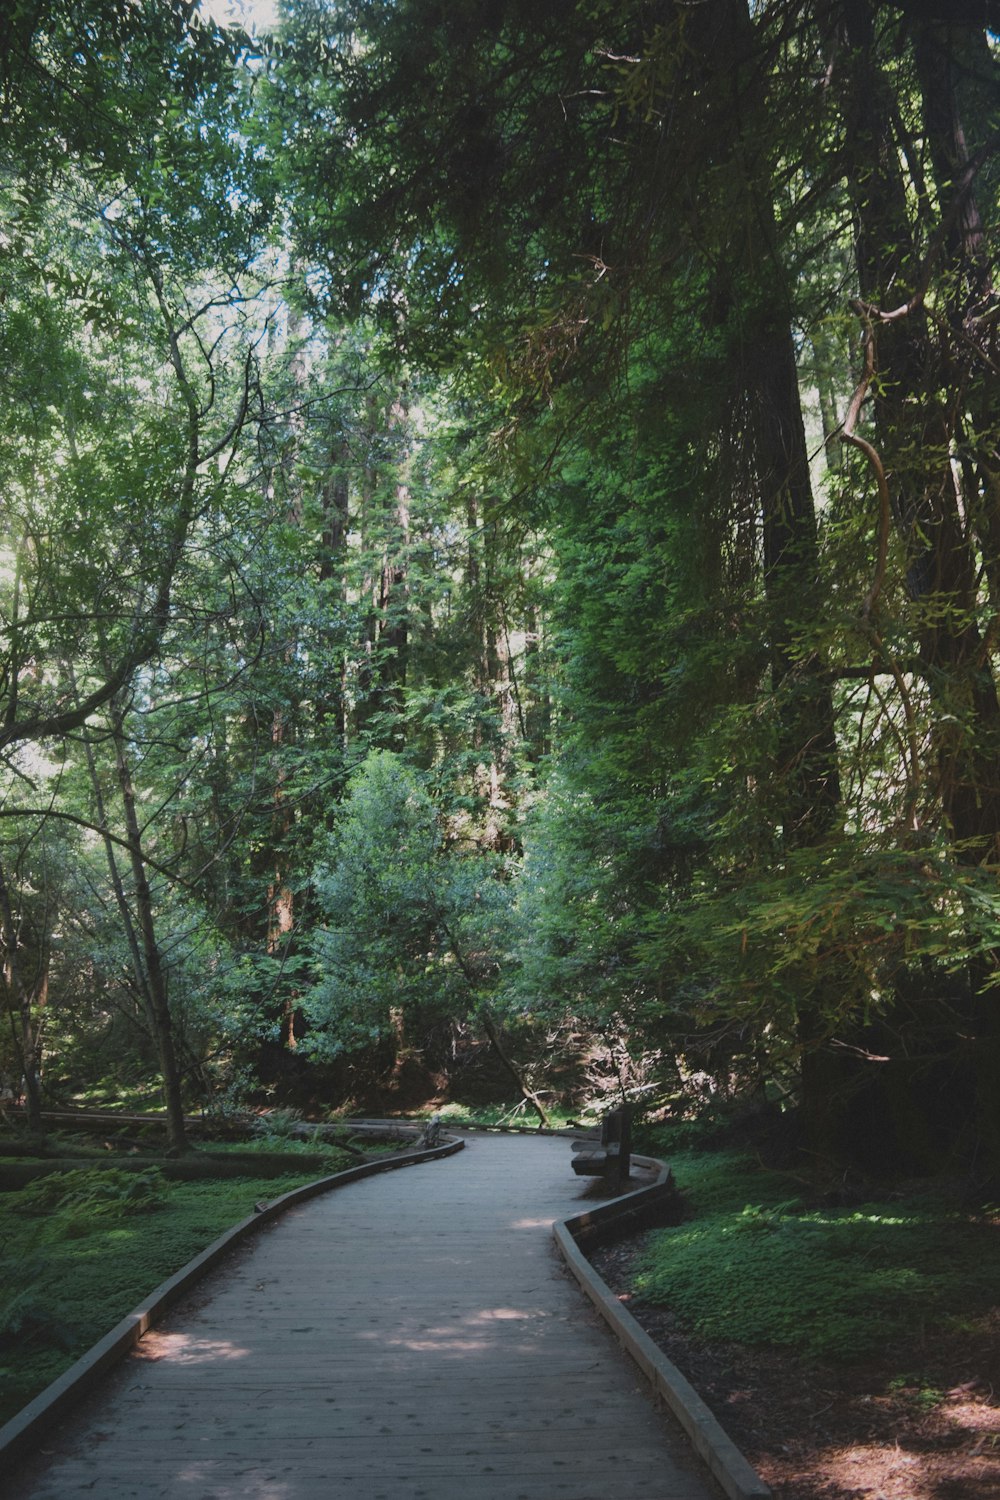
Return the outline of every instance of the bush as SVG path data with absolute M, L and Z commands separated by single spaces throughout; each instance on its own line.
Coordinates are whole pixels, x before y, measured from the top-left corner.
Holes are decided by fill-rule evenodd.
M 286 1141 L 304 1133 L 304 1119 L 301 1111 L 293 1108 L 275 1108 L 263 1115 L 254 1117 L 252 1124 L 252 1134 L 257 1137 Z

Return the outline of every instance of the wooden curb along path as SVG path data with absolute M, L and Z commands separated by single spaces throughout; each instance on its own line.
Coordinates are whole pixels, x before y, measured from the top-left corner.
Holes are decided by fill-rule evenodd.
M 365 1176 L 346 1191 L 294 1203 L 237 1247 L 147 1333 L 62 1426 L 49 1427 L 38 1451 L 0 1489 L 9 1500 L 238 1500 L 639 1500 L 717 1500 L 720 1490 L 684 1437 L 652 1403 L 645 1380 L 581 1300 L 551 1248 L 553 1220 L 574 1274 L 587 1285 L 574 1239 L 616 1206 L 608 1205 L 572 1224 L 586 1204 L 564 1139 L 485 1135 L 427 1171 Z M 721 1449 L 696 1413 L 695 1441 L 731 1500 L 755 1500 L 769 1493 L 719 1431 Z M 3 1452 L 18 1419 L 0 1432 L 0 1477 L 18 1443 Z M 615 1201 L 628 1212 L 640 1193 Z

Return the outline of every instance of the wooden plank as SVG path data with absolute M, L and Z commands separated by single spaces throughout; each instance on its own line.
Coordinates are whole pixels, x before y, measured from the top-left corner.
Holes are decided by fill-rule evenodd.
M 601 1500 L 716 1500 L 717 1492 L 683 1441 L 648 1400 L 643 1382 L 567 1279 L 551 1247 L 550 1221 L 586 1206 L 565 1142 L 505 1135 L 478 1139 L 456 1158 L 362 1182 L 295 1208 L 236 1253 L 153 1331 L 83 1410 L 52 1436 L 51 1452 L 32 1461 L 5 1491 L 5 1500 L 133 1500 Z M 589 1430 L 589 1413 L 600 1406 L 614 1442 Z
M 370 1475 L 341 1476 L 322 1470 L 316 1473 L 293 1465 L 282 1473 L 276 1469 L 243 1471 L 235 1475 L 187 1470 L 180 1490 L 173 1475 L 143 1474 L 140 1479 L 117 1476 L 101 1484 L 98 1500 L 180 1500 L 181 1495 L 196 1500 L 245 1500 L 248 1495 L 264 1500 L 384 1500 L 537 1500 L 609 1500 L 626 1493 L 629 1500 L 701 1500 L 702 1492 L 666 1481 L 661 1471 L 628 1475 L 626 1491 L 602 1476 L 539 1474 L 526 1466 L 518 1476 L 484 1475 L 470 1492 L 468 1476 L 392 1476 L 389 1480 Z M 95 1492 L 85 1473 L 80 1475 L 63 1488 L 48 1482 L 34 1493 L 34 1500 L 95 1500 Z

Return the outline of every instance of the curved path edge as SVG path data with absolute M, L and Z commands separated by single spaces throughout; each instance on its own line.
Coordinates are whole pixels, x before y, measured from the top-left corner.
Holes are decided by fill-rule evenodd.
M 675 1194 L 670 1169 L 657 1160 L 633 1155 L 633 1162 L 657 1173 L 655 1181 L 584 1213 L 553 1224 L 553 1235 L 563 1260 L 596 1309 L 684 1429 L 694 1447 L 730 1500 L 771 1500 L 772 1490 L 757 1474 L 690 1383 L 637 1322 L 594 1269 L 581 1248 L 649 1221 L 659 1207 Z
M 61 1375 L 0 1428 L 0 1461 L 12 1462 L 25 1456 L 51 1429 L 51 1425 L 94 1388 L 106 1371 L 122 1360 L 158 1318 L 212 1268 L 232 1247 L 297 1203 L 355 1181 L 384 1172 L 452 1155 L 465 1148 L 463 1139 L 451 1139 L 435 1147 L 406 1151 L 350 1168 L 296 1188 L 260 1208 L 228 1230 L 164 1282 Z

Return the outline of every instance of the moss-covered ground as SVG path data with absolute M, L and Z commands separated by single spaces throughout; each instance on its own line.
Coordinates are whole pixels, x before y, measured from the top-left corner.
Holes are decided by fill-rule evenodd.
M 930 1337 L 935 1329 L 948 1332 L 989 1314 L 997 1304 L 1000 1281 L 1000 1211 L 992 1204 L 960 1202 L 952 1184 L 944 1182 L 850 1194 L 850 1201 L 830 1204 L 781 1171 L 769 1170 L 754 1156 L 738 1150 L 682 1147 L 667 1133 L 645 1137 L 643 1147 L 669 1159 L 684 1199 L 682 1222 L 648 1235 L 634 1273 L 634 1293 L 644 1302 L 669 1307 L 683 1327 L 707 1340 L 729 1340 L 753 1347 L 780 1346 L 809 1356 L 856 1361 L 908 1336 Z

